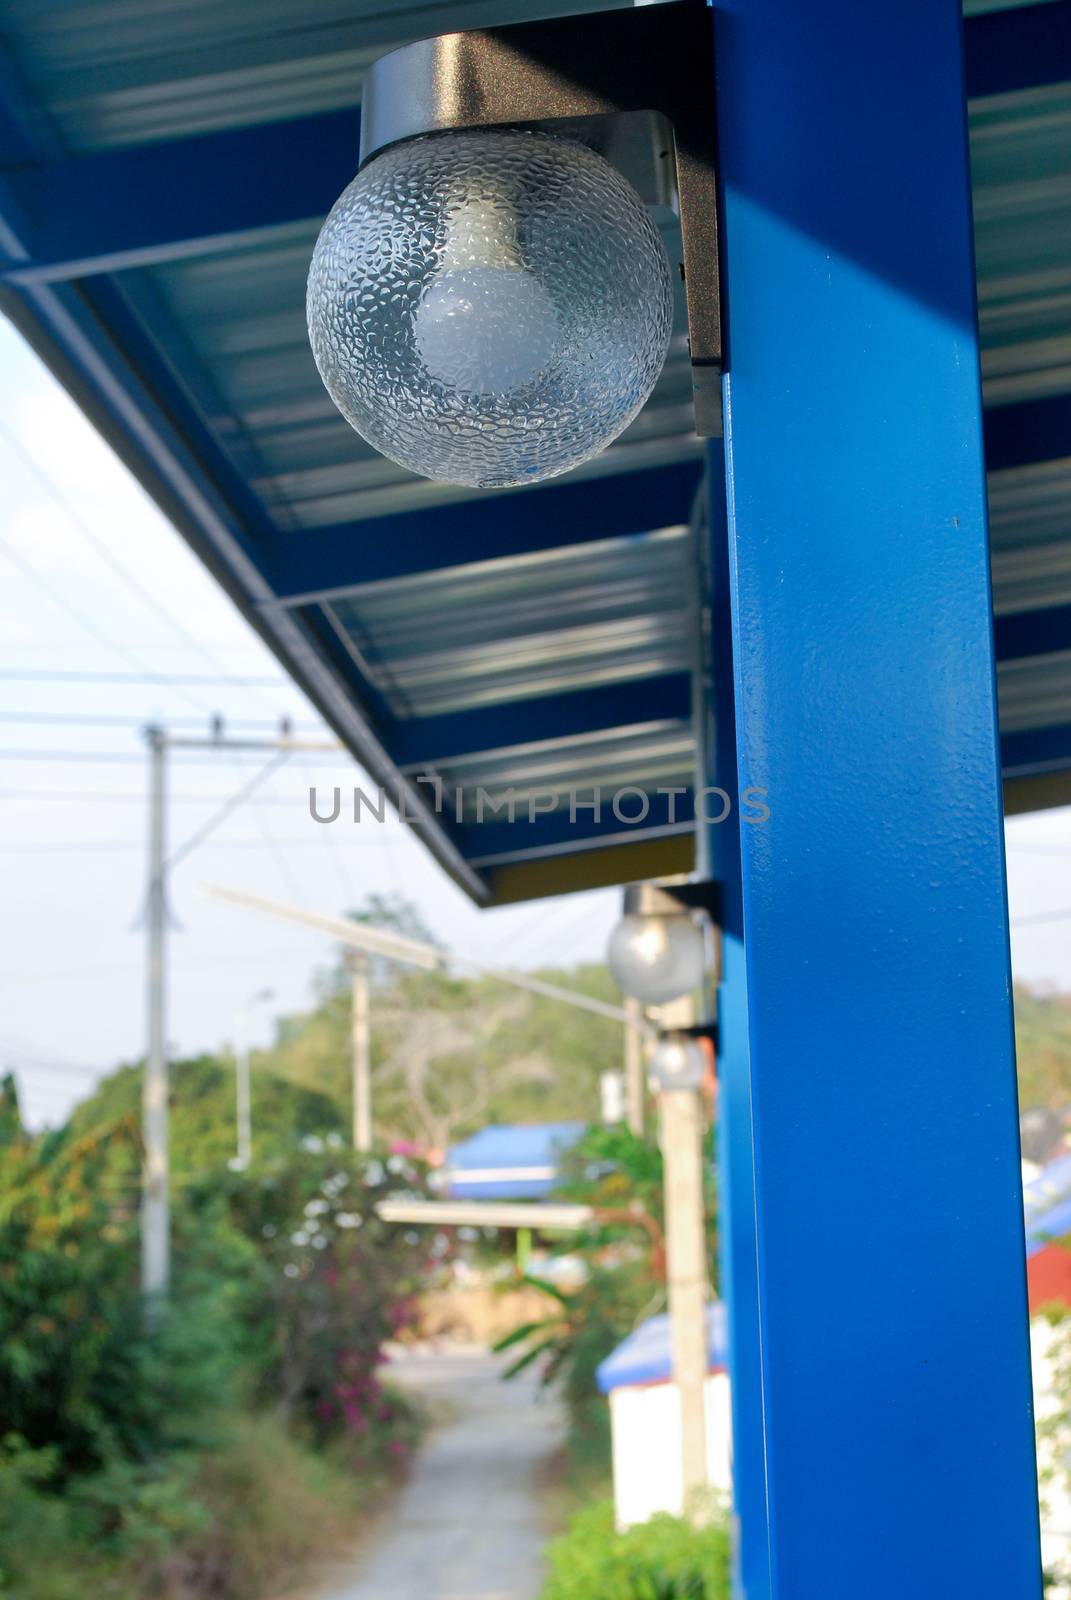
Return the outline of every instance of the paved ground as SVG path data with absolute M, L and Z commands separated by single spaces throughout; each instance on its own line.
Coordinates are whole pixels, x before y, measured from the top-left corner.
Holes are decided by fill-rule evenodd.
M 537 1384 L 526 1374 L 507 1383 L 500 1380 L 503 1359 L 483 1353 L 448 1353 L 408 1357 L 392 1365 L 389 1375 L 443 1408 L 447 1419 L 433 1428 L 383 1528 L 350 1573 L 342 1572 L 321 1600 L 536 1600 L 540 1586 L 540 1556 L 545 1534 L 542 1523 L 542 1500 L 551 1462 L 561 1438 L 561 1416 L 554 1404 L 537 1393 Z

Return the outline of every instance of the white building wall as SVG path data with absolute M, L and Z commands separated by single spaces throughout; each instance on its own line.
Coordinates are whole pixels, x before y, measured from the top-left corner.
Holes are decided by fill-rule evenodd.
M 679 1390 L 673 1381 L 617 1388 L 610 1394 L 616 1519 L 620 1528 L 644 1522 L 658 1512 L 682 1514 L 681 1427 Z M 706 1409 L 708 1473 L 711 1487 L 727 1496 L 731 1486 L 731 1439 L 728 1377 L 722 1372 L 707 1378 L 705 1391 Z

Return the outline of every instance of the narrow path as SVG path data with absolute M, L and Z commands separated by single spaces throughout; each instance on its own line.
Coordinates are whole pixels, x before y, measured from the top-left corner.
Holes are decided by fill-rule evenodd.
M 527 1374 L 505 1383 L 500 1376 L 505 1361 L 485 1352 L 410 1356 L 391 1367 L 391 1377 L 435 1405 L 446 1402 L 447 1419 L 433 1428 L 380 1536 L 356 1563 L 352 1576 L 343 1573 L 321 1600 L 538 1600 L 541 1576 L 541 1552 L 545 1537 L 541 1506 L 548 1472 L 562 1436 L 559 1410 Z

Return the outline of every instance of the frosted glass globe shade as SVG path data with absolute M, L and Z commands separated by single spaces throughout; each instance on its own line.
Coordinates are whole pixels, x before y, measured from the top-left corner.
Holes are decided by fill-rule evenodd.
M 670 339 L 673 301 L 669 260 L 651 216 L 635 191 L 602 157 L 578 142 L 520 130 L 467 130 L 429 135 L 392 146 L 368 162 L 334 206 L 318 238 L 309 273 L 306 314 L 313 353 L 327 391 L 348 422 L 381 453 L 423 476 L 470 485 L 501 486 L 536 482 L 561 474 L 603 450 L 639 413 L 661 372 Z

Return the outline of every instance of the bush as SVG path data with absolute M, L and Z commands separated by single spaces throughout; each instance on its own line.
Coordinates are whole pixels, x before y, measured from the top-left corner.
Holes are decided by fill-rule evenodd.
M 548 1576 L 541 1600 L 686 1600 L 729 1600 L 729 1538 L 723 1521 L 698 1529 L 682 1519 L 661 1515 L 619 1534 L 615 1529 L 612 1503 L 602 1502 L 580 1512 L 572 1519 L 565 1534 L 551 1545 L 548 1554 Z
M 257 1251 L 262 1266 L 257 1293 L 250 1305 L 250 1338 L 261 1337 L 254 1364 L 258 1398 L 282 1407 L 285 1415 L 319 1443 L 345 1437 L 359 1455 L 364 1444 L 404 1421 L 396 1399 L 384 1390 L 377 1375 L 386 1342 L 410 1324 L 417 1313 L 417 1295 L 429 1264 L 427 1238 L 380 1221 L 376 1207 L 390 1193 L 423 1185 L 423 1169 L 400 1157 L 369 1160 L 318 1142 L 301 1155 L 268 1164 L 233 1183 L 229 1199 L 231 1222 Z
M 224 1418 L 217 1448 L 198 1455 L 174 1456 L 146 1470 L 115 1462 L 98 1474 L 80 1479 L 63 1498 L 45 1491 L 40 1481 L 52 1472 L 48 1454 L 13 1445 L 0 1455 L 0 1598 L 8 1600 L 80 1600 L 88 1593 L 106 1600 L 204 1600 L 246 1600 L 284 1588 L 311 1563 L 329 1556 L 350 1541 L 355 1516 L 376 1494 L 387 1474 L 355 1476 L 348 1460 L 315 1451 L 294 1438 L 275 1418 Z

